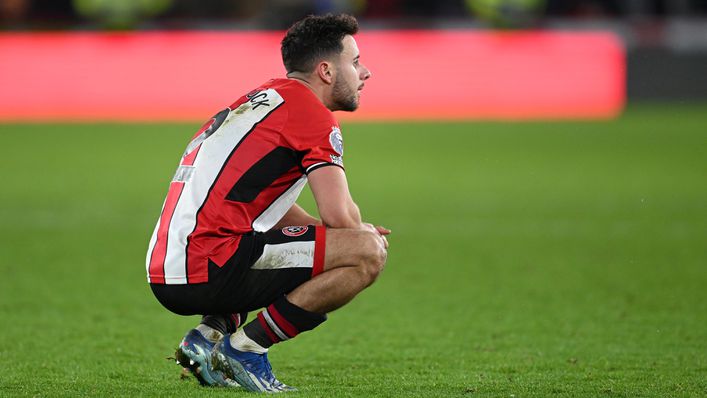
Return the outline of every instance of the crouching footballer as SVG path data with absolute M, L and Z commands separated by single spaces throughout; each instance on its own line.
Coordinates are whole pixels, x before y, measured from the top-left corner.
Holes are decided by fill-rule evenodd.
M 263 83 L 216 114 L 200 128 L 188 144 L 170 186 L 147 252 L 146 265 L 149 283 L 157 300 L 167 309 L 179 315 L 202 315 L 201 323 L 187 333 L 176 351 L 177 363 L 190 370 L 204 386 L 240 386 L 248 391 L 281 392 L 294 389 L 275 378 L 268 359 L 268 349 L 274 344 L 288 340 L 323 323 L 328 313 L 342 307 L 375 281 L 386 263 L 388 229 L 363 222 L 349 191 L 343 161 L 344 148 L 341 130 L 332 111 L 356 111 L 365 83 L 372 74 L 359 60 L 359 51 L 354 36 L 358 30 L 357 20 L 348 15 L 310 16 L 292 25 L 281 42 L 281 53 L 287 75 Z M 310 215 L 294 202 L 307 182 L 315 198 L 319 219 Z M 249 322 L 245 324 L 247 312 L 263 309 Z

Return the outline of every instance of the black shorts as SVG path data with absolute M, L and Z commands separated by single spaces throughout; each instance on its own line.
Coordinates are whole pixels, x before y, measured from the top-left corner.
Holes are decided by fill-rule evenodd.
M 262 233 L 242 235 L 237 252 L 221 267 L 210 261 L 208 267 L 208 283 L 175 285 L 163 284 L 151 284 L 152 291 L 160 303 L 169 310 L 177 314 L 184 315 L 230 314 L 248 312 L 270 305 L 281 296 L 290 292 L 322 271 L 324 262 L 326 228 L 319 226 L 303 226 L 278 229 Z

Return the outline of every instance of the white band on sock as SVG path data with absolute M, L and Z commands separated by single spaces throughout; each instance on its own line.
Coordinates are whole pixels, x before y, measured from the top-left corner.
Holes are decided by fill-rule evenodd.
M 234 333 L 230 336 L 230 343 L 232 347 L 240 351 L 251 352 L 261 354 L 268 352 L 268 349 L 261 346 L 253 340 L 249 338 L 241 328 Z
M 198 324 L 195 329 L 199 331 L 206 339 L 213 343 L 217 342 L 224 336 L 220 332 L 214 329 L 207 325 L 203 324 Z

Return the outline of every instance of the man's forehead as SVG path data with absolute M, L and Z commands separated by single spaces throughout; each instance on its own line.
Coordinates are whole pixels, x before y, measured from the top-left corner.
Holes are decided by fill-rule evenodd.
M 343 48 L 342 55 L 351 56 L 352 58 L 359 55 L 359 51 L 355 39 L 350 35 L 345 35 L 342 41 Z

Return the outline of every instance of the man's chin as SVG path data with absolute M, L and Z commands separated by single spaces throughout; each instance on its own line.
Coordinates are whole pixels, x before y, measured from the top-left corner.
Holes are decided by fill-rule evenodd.
M 356 101 L 354 102 L 343 104 L 338 104 L 338 106 L 333 111 L 353 112 L 357 110 L 359 106 L 359 103 L 360 102 Z
M 348 111 L 352 112 L 358 109 L 360 104 L 360 93 L 357 93 L 355 99 L 349 104 L 350 106 Z

